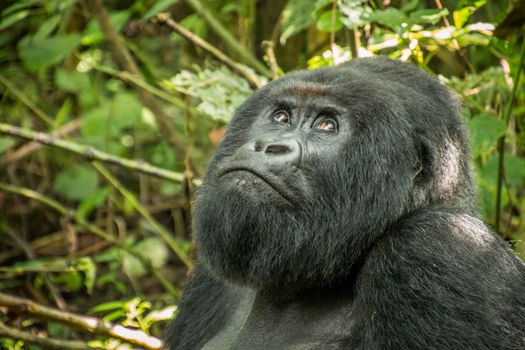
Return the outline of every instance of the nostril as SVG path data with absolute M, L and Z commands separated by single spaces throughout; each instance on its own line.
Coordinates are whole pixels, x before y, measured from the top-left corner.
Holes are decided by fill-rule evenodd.
M 256 141 L 254 145 L 254 150 L 255 152 L 259 152 L 262 151 L 263 146 L 262 146 L 261 142 L 257 141 Z
M 266 145 L 265 153 L 280 154 L 282 154 L 290 152 L 292 150 L 291 147 L 285 144 L 271 144 L 267 146 Z

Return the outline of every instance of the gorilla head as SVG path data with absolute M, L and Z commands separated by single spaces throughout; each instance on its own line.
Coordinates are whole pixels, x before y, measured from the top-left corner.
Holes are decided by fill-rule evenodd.
M 413 66 L 385 59 L 361 59 L 342 66 L 292 74 L 269 84 L 257 92 L 239 108 L 209 167 L 204 183 L 197 195 L 194 226 L 201 261 L 204 267 L 218 277 L 262 291 L 293 294 L 305 289 L 330 286 L 348 278 L 352 270 L 378 237 L 401 217 L 421 207 L 435 206 L 460 207 L 474 213 L 476 207 L 466 137 L 456 104 L 447 89 L 437 81 Z

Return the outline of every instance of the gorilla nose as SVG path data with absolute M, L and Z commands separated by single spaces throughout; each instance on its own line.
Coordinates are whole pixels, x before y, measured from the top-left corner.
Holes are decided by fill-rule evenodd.
M 275 166 L 287 166 L 294 165 L 298 166 L 301 158 L 301 147 L 298 141 L 293 138 L 261 138 L 253 142 L 252 147 L 248 147 L 257 154 L 254 156 L 257 158 L 261 157 L 263 161 L 265 161 Z

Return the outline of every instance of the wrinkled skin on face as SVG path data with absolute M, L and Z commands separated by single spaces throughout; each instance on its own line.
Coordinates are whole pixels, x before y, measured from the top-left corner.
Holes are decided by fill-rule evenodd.
M 239 108 L 209 167 L 204 182 L 197 195 L 195 215 L 195 231 L 201 261 L 204 267 L 218 277 L 263 291 L 278 290 L 285 297 L 307 289 L 328 286 L 346 279 L 385 229 L 411 211 L 431 204 L 465 208 L 473 213 L 475 205 L 466 140 L 456 105 L 445 88 L 422 72 L 410 66 L 400 74 L 398 65 L 386 60 L 364 60 L 347 66 L 293 74 L 269 84 L 257 92 Z

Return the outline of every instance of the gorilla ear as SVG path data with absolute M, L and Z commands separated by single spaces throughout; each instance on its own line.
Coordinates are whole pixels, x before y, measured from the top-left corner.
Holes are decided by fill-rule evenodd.
M 418 132 L 415 138 L 415 145 L 417 152 L 417 161 L 414 166 L 415 173 L 414 180 L 415 185 L 425 185 L 429 183 L 434 175 L 433 172 L 435 162 L 434 160 L 435 156 L 435 152 L 432 151 L 432 147 L 429 141 L 422 132 Z

